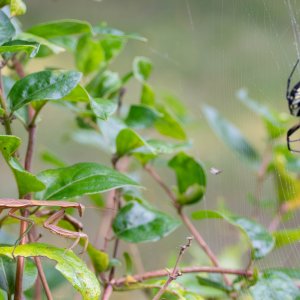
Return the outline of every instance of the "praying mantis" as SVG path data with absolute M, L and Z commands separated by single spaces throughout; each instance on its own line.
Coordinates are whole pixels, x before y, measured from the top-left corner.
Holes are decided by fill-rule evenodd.
M 0 214 L 4 209 L 9 209 L 8 216 L 23 221 L 27 222 L 29 226 L 26 233 L 28 232 L 34 223 L 31 219 L 15 214 L 15 212 L 23 208 L 38 207 L 44 206 L 47 207 L 58 207 L 62 208 L 53 214 L 43 223 L 43 227 L 47 229 L 53 233 L 70 239 L 75 239 L 75 242 L 70 246 L 69 250 L 74 248 L 79 242 L 81 238 L 85 240 L 84 247 L 82 253 L 86 251 L 88 244 L 88 235 L 80 231 L 73 231 L 62 228 L 56 225 L 62 218 L 66 217 L 65 212 L 65 208 L 74 208 L 78 210 L 79 216 L 82 216 L 85 208 L 84 205 L 75 202 L 59 201 L 51 200 L 53 201 L 38 200 L 18 199 L 4 198 L 0 198 Z M 73 224 L 75 224 L 77 228 L 81 229 L 81 225 L 77 225 L 80 223 L 69 216 L 66 219 Z M 16 243 L 21 239 L 19 238 Z

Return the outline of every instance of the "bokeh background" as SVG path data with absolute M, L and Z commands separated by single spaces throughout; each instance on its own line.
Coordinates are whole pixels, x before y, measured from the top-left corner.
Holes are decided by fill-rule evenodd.
M 104 21 L 111 26 L 129 32 L 137 32 L 148 39 L 147 43 L 129 41 L 124 52 L 112 65 L 112 69 L 124 73 L 131 68 L 133 58 L 138 55 L 148 56 L 153 62 L 154 70 L 150 81 L 156 90 L 162 93 L 169 92 L 182 100 L 189 110 L 190 120 L 187 126 L 190 139 L 193 143 L 192 153 L 206 165 L 207 169 L 215 167 L 224 171 L 220 175 L 214 176 L 208 173 L 208 192 L 203 202 L 197 208 L 213 209 L 223 204 L 239 215 L 250 216 L 252 208 L 246 196 L 255 189 L 255 174 L 234 154 L 218 140 L 208 126 L 201 112 L 201 106 L 206 103 L 215 107 L 227 118 L 237 125 L 253 145 L 261 152 L 264 148 L 265 134 L 262 122 L 239 102 L 234 94 L 241 88 L 246 88 L 251 97 L 279 111 L 288 112 L 285 96 L 287 78 L 297 55 L 288 6 L 286 1 L 262 0 L 153 0 L 104 0 L 100 1 L 84 0 L 27 0 L 28 13 L 20 19 L 25 29 L 37 23 L 55 19 L 70 18 L 86 20 L 94 24 Z M 95 147 L 83 147 L 70 139 L 70 133 L 75 127 L 75 122 L 70 114 L 58 107 L 49 105 L 42 115 L 43 119 L 38 132 L 38 143 L 37 154 L 46 149 L 50 150 L 61 156 L 70 163 L 81 161 L 95 161 L 109 163 L 108 157 Z M 155 244 L 147 244 L 139 246 L 147 270 L 166 267 L 170 258 L 170 252 L 176 253 L 186 234 L 185 230 L 181 229 L 162 241 Z M 201 222 L 199 228 L 213 249 L 223 257 L 224 264 L 230 264 L 230 260 L 224 251 L 224 247 L 237 239 L 235 232 L 231 227 L 215 220 Z M 45 66 L 62 66 L 73 68 L 73 58 L 67 54 L 63 54 L 53 59 L 36 59 L 27 66 L 27 70 L 40 70 Z M 172 210 L 165 194 L 154 185 L 152 180 L 144 175 L 143 179 L 148 188 L 146 192 L 149 201 L 163 209 Z M 297 257 L 296 252 L 284 249 L 265 259 L 259 264 L 276 266 L 294 264 Z M 2 196 L 15 196 L 15 187 L 1 159 L 0 190 Z M 138 87 L 132 83 L 126 94 L 125 101 L 138 103 Z M 87 216 L 88 228 L 98 227 L 100 220 L 99 214 L 92 212 L 92 218 Z M 35 173 L 48 166 L 37 155 L 33 166 Z M 300 23 L 300 2 L 290 1 L 296 17 Z M 267 225 L 270 216 L 269 212 L 261 210 L 257 218 Z M 175 179 L 168 173 L 162 173 L 171 186 Z M 273 195 L 271 185 L 264 190 L 266 196 Z M 23 127 L 17 127 L 16 131 L 19 136 L 24 136 Z M 125 294 L 119 294 L 113 299 L 127 299 Z M 247 260 L 247 252 L 241 266 L 245 265 Z M 141 300 L 143 295 L 135 294 Z M 195 248 L 191 253 L 198 254 Z M 289 252 L 289 260 L 285 259 Z M 297 70 L 295 77 L 300 75 Z M 62 297 L 57 299 L 71 299 Z

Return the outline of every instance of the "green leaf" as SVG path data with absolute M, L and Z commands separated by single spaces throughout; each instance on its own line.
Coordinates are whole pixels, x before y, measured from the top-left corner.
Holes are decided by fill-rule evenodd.
M 79 82 L 81 78 L 81 73 L 73 71 L 51 71 L 47 70 L 31 74 L 19 80 L 15 83 L 8 96 L 11 102 L 11 106 L 12 112 L 20 108 L 26 104 L 32 101 L 45 100 L 57 100 L 62 98 L 67 95 L 76 87 Z
M 115 92 L 121 87 L 121 81 L 119 77 L 118 73 L 112 72 L 108 70 L 96 75 L 86 87 L 87 91 L 91 94 L 92 97 L 98 98 L 102 98 L 106 97 Z
M 90 35 L 83 35 L 78 41 L 75 54 L 76 67 L 86 75 L 91 73 L 99 69 L 101 64 L 105 59 L 105 55 L 100 43 L 92 38 Z
M 76 20 L 70 19 L 66 19 L 64 20 L 58 20 L 39 24 L 34 26 L 26 31 L 30 33 L 45 38 L 50 38 L 68 35 L 71 35 L 85 33 L 92 33 L 92 29 L 91 25 L 87 22 Z
M 163 101 L 170 110 L 181 120 L 182 120 L 186 119 L 187 115 L 187 110 L 186 108 L 181 101 L 176 97 L 172 95 L 166 95 L 163 97 Z
M 203 166 L 192 157 L 187 155 L 183 152 L 180 152 L 169 161 L 168 165 L 174 170 L 176 174 L 178 190 L 179 194 L 177 200 L 180 204 L 184 205 L 196 203 L 202 199 L 205 193 L 206 187 L 206 175 Z
M 15 29 L 8 16 L 1 10 L 0 13 L 0 45 L 11 40 L 14 36 L 16 32 Z
M 250 98 L 249 97 L 247 93 L 244 89 L 242 89 L 237 92 L 237 96 L 240 101 L 255 113 L 262 118 L 268 131 L 270 138 L 274 139 L 275 138 L 279 137 L 281 135 L 285 132 L 285 127 L 279 115 L 276 115 L 276 113 L 271 111 L 269 108 L 254 100 Z
M 84 87 L 79 84 L 72 90 L 72 91 L 61 99 L 61 100 L 75 102 L 88 102 L 90 101 L 90 97 L 88 93 Z
M 264 270 L 266 273 L 273 272 L 278 272 L 283 273 L 291 278 L 295 280 L 300 280 L 300 269 L 298 268 L 285 268 L 279 267 L 277 268 L 271 268 Z
M 103 120 L 107 120 L 117 109 L 118 108 L 118 104 L 116 101 L 107 99 L 99 98 L 91 98 L 90 100 L 91 108 L 94 113 L 96 116 L 97 117 Z
M 202 276 L 197 276 L 197 280 L 198 282 L 201 286 L 210 287 L 215 289 L 220 290 L 224 292 L 228 293 L 233 290 L 229 287 L 220 282 L 207 278 L 201 277 Z
M 132 275 L 133 273 L 133 262 L 132 258 L 128 252 L 124 252 L 123 255 L 125 261 L 126 267 L 126 275 Z
M 129 128 L 125 128 L 120 131 L 116 138 L 116 145 L 117 153 L 118 157 L 121 157 L 133 151 L 133 150 L 143 146 L 147 146 L 147 145 L 146 141 L 136 133 L 136 132 Z M 150 150 L 151 152 L 151 147 Z
M 239 130 L 239 129 L 222 117 L 215 109 L 211 107 L 206 105 L 202 110 L 210 126 L 214 131 L 219 138 L 232 150 L 236 152 L 239 156 L 256 168 L 260 165 L 260 157 L 256 150 L 252 146 L 244 137 Z
M 33 42 L 21 40 L 14 40 L 5 43 L 0 46 L 0 53 L 7 54 L 5 53 L 25 52 L 31 58 L 33 58 L 38 53 L 40 45 L 36 42 Z
M 99 283 L 96 277 L 87 267 L 84 262 L 75 255 L 71 250 L 61 249 L 48 244 L 32 243 L 28 244 L 17 246 L 14 252 L 15 256 L 31 257 L 40 256 L 46 257 L 57 262 L 55 268 L 62 273 L 62 274 L 73 286 L 76 290 L 80 292 L 84 300 L 98 300 L 101 292 Z M 5 255 L 11 258 L 14 247 L 0 247 L 0 254 Z
M 36 176 L 28 172 L 22 167 L 18 161 L 13 155 L 16 151 L 20 145 L 21 141 L 18 137 L 10 135 L 0 135 L 0 150 L 7 163 L 11 169 L 15 177 L 19 192 L 19 196 L 22 197 L 29 193 L 43 190 L 46 186 L 39 180 L 38 180 Z
M 164 106 L 159 105 L 159 107 L 157 104 L 156 108 L 158 112 L 162 114 L 162 117 L 158 118 L 155 122 L 154 125 L 157 131 L 166 136 L 174 138 L 180 140 L 185 140 L 186 138 L 186 134 L 184 130 L 178 120 L 174 117 L 171 114 Z
M 46 162 L 54 166 L 59 167 L 65 167 L 66 165 L 66 163 L 59 157 L 55 154 L 49 151 L 46 150 L 41 153 L 41 159 Z
M 152 70 L 152 64 L 150 60 L 148 58 L 140 56 L 141 57 L 136 57 L 133 62 L 133 73 L 135 78 L 142 83 L 144 83 L 149 77 Z
M 110 37 L 100 41 L 101 46 L 105 54 L 105 60 L 108 62 L 112 60 L 121 52 L 124 47 L 126 42 L 124 39 L 114 37 Z
M 121 30 L 109 27 L 104 23 L 102 23 L 102 24 L 94 26 L 93 29 L 94 33 L 98 35 L 106 35 L 106 36 L 122 38 L 127 39 L 132 39 L 145 42 L 148 40 L 136 33 L 125 33 L 122 31 Z
M 45 190 L 37 194 L 38 199 L 65 199 L 90 194 L 98 193 L 125 186 L 139 186 L 139 184 L 123 174 L 105 166 L 95 163 L 77 163 L 77 164 L 64 168 L 52 169 L 46 170 L 38 174 L 38 178 L 47 186 Z
M 245 233 L 251 245 L 252 251 L 252 255 L 253 259 L 259 259 L 267 255 L 273 248 L 275 244 L 274 238 L 272 236 L 268 231 L 259 224 L 251 220 L 247 219 L 243 217 L 235 216 L 215 211 L 202 210 L 192 213 L 192 217 L 197 220 L 209 218 L 218 218 L 223 219 L 229 223 L 241 229 L 243 233 Z
M 27 9 L 26 6 L 26 4 L 21 0 L 11 0 L 10 5 L 10 13 L 12 17 L 17 16 L 19 16 L 25 14 Z
M 90 258 L 92 262 L 93 266 L 95 270 L 98 274 L 104 272 L 108 269 L 109 263 L 109 258 L 108 254 L 100 250 L 96 249 L 93 245 L 89 243 L 88 246 L 87 251 Z
M 295 228 L 297 229 L 285 229 L 281 231 L 272 232 L 276 242 L 276 247 L 281 247 L 286 245 L 293 244 L 299 241 L 300 239 L 300 229 Z
M 3 110 L 5 109 L 0 108 L 0 117 L 2 117 L 3 116 L 5 111 Z
M 16 271 L 17 261 L 2 254 L 0 256 L 0 288 L 5 291 L 10 295 L 14 294 L 15 288 Z M 37 269 L 34 262 L 30 259 L 26 259 L 25 262 L 24 272 L 23 279 L 23 289 L 24 291 L 30 288 L 34 284 L 37 277 Z
M 117 215 L 113 223 L 113 230 L 117 237 L 128 242 L 132 243 L 151 242 L 159 240 L 173 231 L 180 225 L 180 222 L 176 219 L 167 215 L 144 204 L 141 204 L 135 201 L 131 201 L 126 204 L 119 210 Z
M 144 83 L 142 87 L 140 103 L 145 105 L 154 106 L 155 104 L 155 94 L 152 88 L 149 84 L 145 83 Z
M 264 299 L 273 300 L 296 300 L 300 295 L 298 288 L 290 278 L 286 275 L 282 273 L 278 272 L 267 272 L 262 275 L 254 286 L 250 287 L 250 291 L 253 297 L 253 300 L 260 300 Z
M 152 107 L 145 105 L 131 105 L 130 108 L 129 112 L 125 120 L 125 123 L 132 128 L 141 129 L 152 127 L 154 123 L 162 114 L 161 114 Z

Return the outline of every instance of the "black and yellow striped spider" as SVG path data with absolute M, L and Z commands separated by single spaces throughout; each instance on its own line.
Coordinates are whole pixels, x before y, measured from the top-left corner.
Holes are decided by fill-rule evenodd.
M 287 82 L 286 99 L 287 99 L 290 112 L 292 115 L 300 117 L 300 81 L 296 83 L 292 89 L 290 91 L 290 85 L 292 77 L 294 73 L 299 62 L 298 58 L 288 78 Z M 300 123 L 298 123 L 298 124 L 290 128 L 287 133 L 287 145 L 289 150 L 293 152 L 299 152 L 300 154 L 300 149 L 298 150 L 292 147 L 292 143 L 300 142 L 300 138 L 292 139 L 292 135 L 300 128 Z

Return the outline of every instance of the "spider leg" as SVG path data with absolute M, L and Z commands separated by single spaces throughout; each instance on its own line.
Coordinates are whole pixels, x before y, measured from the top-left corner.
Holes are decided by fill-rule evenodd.
M 291 143 L 295 142 L 300 141 L 300 139 L 293 139 L 292 141 L 291 137 L 300 127 L 300 123 L 298 124 L 297 124 L 289 129 L 287 133 L 287 142 L 288 150 L 292 152 L 300 152 L 300 150 L 295 150 L 291 148 Z
M 289 103 L 290 101 L 289 97 L 290 91 L 290 85 L 291 79 L 294 73 L 299 62 L 299 58 L 298 58 L 288 78 L 287 83 L 286 98 L 288 101 Z
M 82 252 L 83 254 L 86 250 L 88 245 L 88 235 L 82 232 L 76 232 L 65 229 L 62 228 L 56 225 L 63 217 L 64 219 L 65 211 L 63 208 L 52 215 L 44 222 L 43 226 L 47 229 L 54 233 L 70 239 L 75 239 L 75 242 L 67 249 L 69 250 L 73 249 L 79 242 L 81 238 L 86 240 L 85 241 L 84 247 Z
M 24 221 L 28 223 L 29 224 L 27 228 L 23 234 L 16 240 L 12 254 L 13 258 L 15 258 L 14 256 L 14 252 L 16 248 L 16 247 L 22 239 L 31 229 L 34 224 L 34 222 L 30 219 L 22 216 L 16 215 L 15 214 L 16 211 L 20 209 L 18 208 L 13 208 L 9 210 L 8 215 L 9 216 L 18 220 Z

